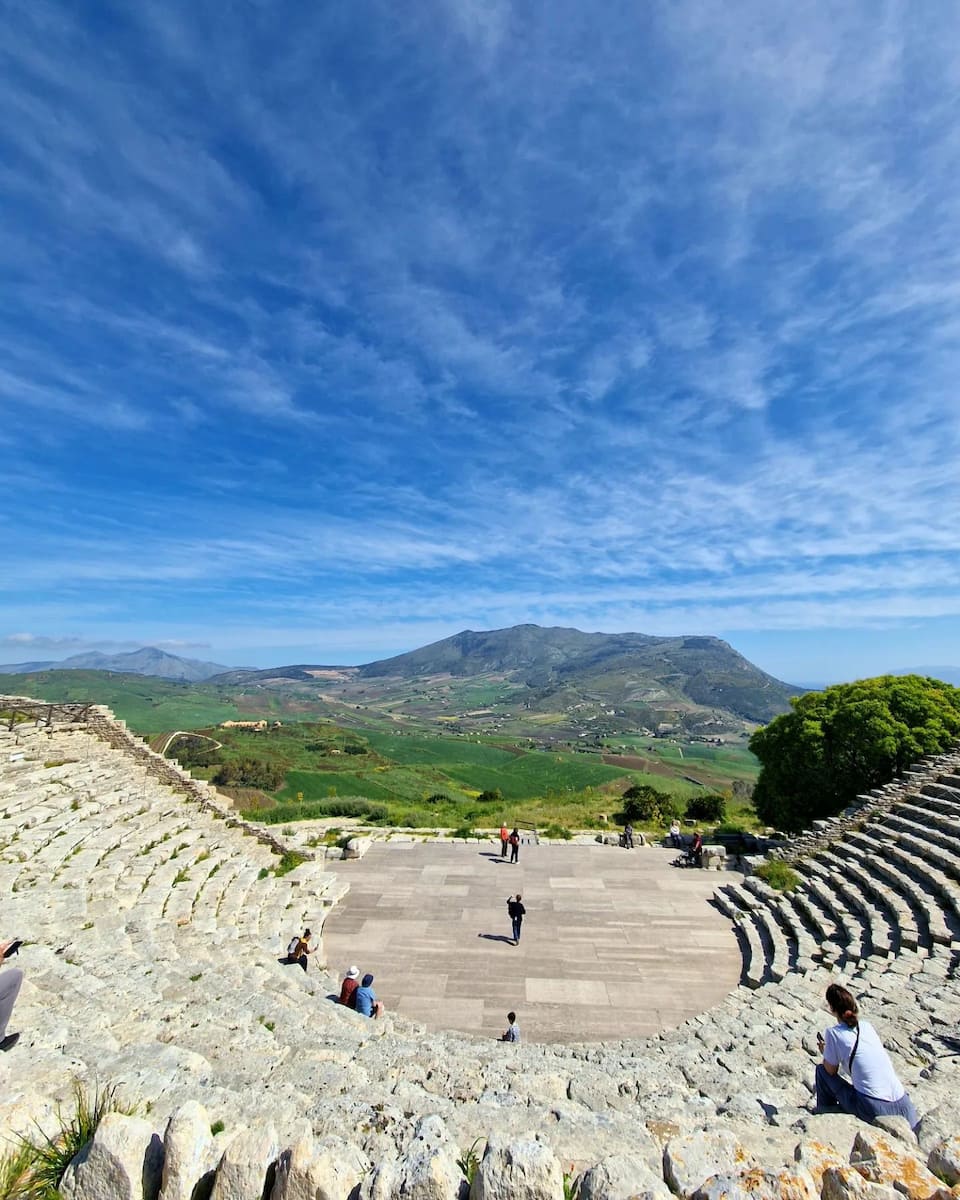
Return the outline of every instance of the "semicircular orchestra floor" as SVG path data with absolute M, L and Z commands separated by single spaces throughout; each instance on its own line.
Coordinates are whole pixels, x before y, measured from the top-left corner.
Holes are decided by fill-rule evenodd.
M 336 872 L 351 888 L 326 921 L 324 940 L 328 967 L 340 977 L 351 963 L 375 976 L 374 988 L 389 1010 L 436 1028 L 495 1036 L 505 1028 L 507 1010 L 516 1010 L 524 1040 L 536 1042 L 602 1041 L 652 1035 L 716 1004 L 739 983 L 742 959 L 730 922 L 707 902 L 721 878 L 717 873 L 673 868 L 675 852 L 658 847 L 639 847 L 632 851 L 603 845 L 522 845 L 516 866 L 500 859 L 499 846 L 434 842 L 377 842 L 361 860 L 339 863 Z M 512 944 L 507 897 L 520 891 L 527 910 L 518 947 Z

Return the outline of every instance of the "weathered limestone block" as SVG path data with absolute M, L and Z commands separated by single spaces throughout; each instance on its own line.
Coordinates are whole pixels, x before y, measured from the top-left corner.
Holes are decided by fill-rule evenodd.
M 850 1170 L 848 1152 L 841 1153 L 836 1147 L 811 1138 L 797 1145 L 794 1157 L 799 1167 L 807 1172 L 812 1177 L 817 1188 L 822 1190 L 825 1173 L 832 1168 Z
M 909 1123 L 904 1117 L 891 1115 L 883 1115 L 876 1117 L 874 1124 L 897 1140 L 915 1148 L 917 1144 L 917 1138 Z
M 359 837 L 350 838 L 343 851 L 343 859 L 358 859 L 362 857 L 373 843 L 373 839 L 368 837 L 359 836 Z
M 195 1100 L 180 1106 L 170 1117 L 163 1137 L 164 1155 L 160 1200 L 191 1200 L 195 1186 L 209 1172 L 215 1168 L 213 1139 L 210 1132 L 210 1118 L 205 1108 Z
M 277 1134 L 272 1124 L 263 1124 L 238 1133 L 225 1150 L 217 1167 L 211 1200 L 248 1200 L 262 1196 L 268 1171 L 275 1162 L 279 1151 Z
M 960 1113 L 955 1102 L 947 1100 L 924 1112 L 917 1130 L 918 1137 L 921 1148 L 928 1153 L 943 1140 L 952 1137 L 960 1127 Z
M 649 1168 L 642 1158 L 630 1154 L 610 1155 L 600 1163 L 581 1174 L 576 1181 L 574 1192 L 576 1200 L 670 1200 L 671 1193 L 662 1179 Z
M 721 870 L 725 868 L 726 864 L 726 848 L 721 845 L 704 845 L 702 859 L 702 864 L 704 869 L 712 869 Z
M 564 1200 L 563 1178 L 560 1164 L 550 1148 L 531 1137 L 527 1140 L 508 1143 L 492 1137 L 488 1143 L 470 1189 L 470 1200 Z
M 156 1200 L 161 1182 L 163 1155 L 162 1142 L 146 1120 L 111 1111 L 101 1121 L 91 1142 L 69 1165 L 60 1185 L 60 1194 L 70 1200 Z
M 402 1159 L 388 1158 L 378 1163 L 371 1175 L 364 1180 L 360 1193 L 360 1200 L 467 1200 L 469 1186 L 457 1162 L 457 1149 L 440 1117 L 433 1115 L 420 1120 Z
M 948 1185 L 953 1186 L 960 1183 L 960 1135 L 955 1135 L 940 1140 L 931 1150 L 927 1158 L 927 1165 L 929 1170 L 945 1181 Z
M 370 1167 L 369 1159 L 352 1143 L 338 1137 L 328 1137 L 317 1143 L 310 1134 L 304 1134 L 279 1158 L 271 1200 L 338 1200 L 351 1195 Z
M 718 1174 L 707 1180 L 693 1194 L 692 1200 L 819 1200 L 820 1195 L 811 1176 L 804 1169 L 772 1171 L 754 1168 L 749 1170 L 732 1174 Z
M 736 1137 L 726 1130 L 700 1132 L 671 1139 L 664 1148 L 663 1159 L 664 1179 L 673 1193 L 688 1198 L 707 1180 L 718 1174 L 759 1166 L 748 1155 Z
M 890 1136 L 866 1125 L 857 1135 L 851 1153 L 850 1162 L 868 1182 L 892 1185 L 896 1183 L 897 1189 L 911 1200 L 926 1200 L 937 1191 L 942 1182 L 926 1167 L 921 1158 L 896 1144 Z
M 880 1184 L 867 1182 L 853 1166 L 830 1166 L 824 1172 L 821 1191 L 821 1200 L 896 1200 L 899 1194 L 892 1188 Z

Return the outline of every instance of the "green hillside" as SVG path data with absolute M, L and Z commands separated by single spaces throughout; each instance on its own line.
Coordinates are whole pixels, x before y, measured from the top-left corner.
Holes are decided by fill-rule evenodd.
M 114 673 L 95 670 L 59 670 L 20 675 L 0 675 L 0 692 L 56 701 L 90 701 L 107 706 L 138 734 L 152 734 L 167 730 L 200 728 L 242 716 L 227 690 L 139 675 Z

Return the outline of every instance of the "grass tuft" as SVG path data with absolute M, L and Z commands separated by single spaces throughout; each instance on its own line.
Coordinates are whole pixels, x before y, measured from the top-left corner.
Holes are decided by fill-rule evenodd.
M 39 1131 L 34 1138 L 20 1137 L 15 1149 L 0 1161 L 0 1200 L 58 1200 L 60 1183 L 69 1164 L 91 1141 L 103 1117 L 111 1111 L 132 1115 L 135 1109 L 119 1103 L 114 1086 L 96 1087 L 91 1095 L 78 1080 L 74 1085 L 71 1105 L 66 1113 L 59 1104 L 56 1111 L 59 1130 L 50 1137 Z
M 303 855 L 295 851 L 288 850 L 281 856 L 277 865 L 274 870 L 274 874 L 278 877 L 282 876 L 297 868 L 300 865 L 307 860 Z
M 778 859 L 771 859 L 759 865 L 754 873 L 775 890 L 788 892 L 793 890 L 800 885 L 800 877 L 789 865 Z

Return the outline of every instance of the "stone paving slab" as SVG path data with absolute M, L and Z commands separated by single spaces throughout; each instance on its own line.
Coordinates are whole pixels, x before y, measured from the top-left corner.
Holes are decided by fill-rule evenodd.
M 375 990 L 388 1009 L 433 1027 L 496 1036 L 505 1026 L 507 1009 L 517 1010 L 525 1041 L 568 1042 L 646 1036 L 680 1024 L 687 1017 L 711 1007 L 738 985 L 741 969 L 741 954 L 729 921 L 707 903 L 717 883 L 717 874 L 672 868 L 675 851 L 646 846 L 630 851 L 608 846 L 523 846 L 519 864 L 510 865 L 481 845 L 434 842 L 375 843 L 362 859 L 338 863 L 338 877 L 351 888 L 326 920 L 324 938 L 329 968 L 340 976 L 352 962 L 375 975 Z M 520 890 L 527 912 L 519 947 L 513 945 L 505 900 Z

